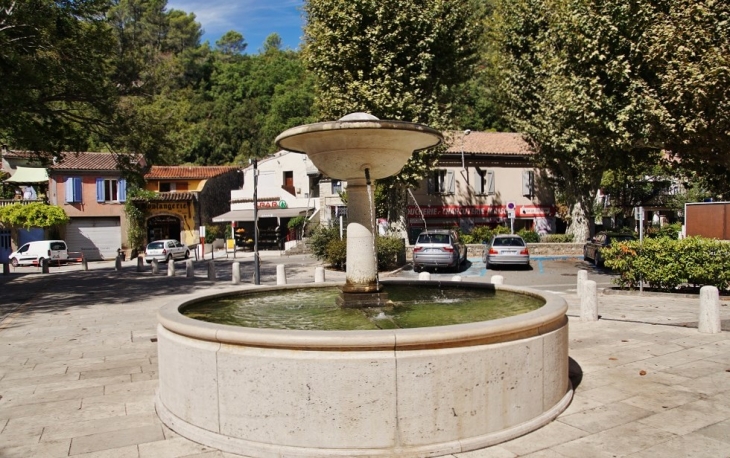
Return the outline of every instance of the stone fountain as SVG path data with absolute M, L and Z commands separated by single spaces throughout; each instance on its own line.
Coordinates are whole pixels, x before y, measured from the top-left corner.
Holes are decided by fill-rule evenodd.
M 295 127 L 280 134 L 276 139 L 276 144 L 283 149 L 306 154 L 317 168 L 329 177 L 347 181 L 348 211 L 347 242 L 347 259 L 353 262 L 346 262 L 346 281 L 338 302 L 342 307 L 365 307 L 387 302 L 387 298 L 377 280 L 377 262 L 374 252 L 374 214 L 373 210 L 374 194 L 371 180 L 385 178 L 397 174 L 416 151 L 436 146 L 444 140 L 441 133 L 426 126 L 413 123 L 394 121 L 382 121 L 374 116 L 364 113 L 353 113 L 333 122 L 325 122 Z
M 156 401 L 157 412 L 163 422 L 180 435 L 209 446 L 252 457 L 410 457 L 441 456 L 486 447 L 525 434 L 550 422 L 568 406 L 573 395 L 568 375 L 568 326 L 566 301 L 556 295 L 527 289 L 481 283 L 458 282 L 454 287 L 480 289 L 487 293 L 515 292 L 545 301 L 537 310 L 505 318 L 461 324 L 404 329 L 384 329 L 368 331 L 321 331 L 254 328 L 213 323 L 185 317 L 180 311 L 206 300 L 271 292 L 275 301 L 284 301 L 298 291 L 334 286 L 330 284 L 289 285 L 273 287 L 245 287 L 236 291 L 199 293 L 168 304 L 160 310 L 158 327 L 159 385 Z M 285 131 L 276 139 L 279 147 L 308 154 L 313 163 L 325 174 L 348 181 L 348 214 L 347 279 L 339 299 L 346 308 L 383 303 L 381 285 L 389 282 L 378 282 L 373 240 L 372 193 L 368 181 L 396 174 L 415 150 L 434 146 L 443 140 L 439 132 L 422 125 L 396 121 L 382 121 L 368 115 L 354 114 L 336 121 L 301 126 Z M 417 282 L 417 288 L 440 288 L 445 282 Z

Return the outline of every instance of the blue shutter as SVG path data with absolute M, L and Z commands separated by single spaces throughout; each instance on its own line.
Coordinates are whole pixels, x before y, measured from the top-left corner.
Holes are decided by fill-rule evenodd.
M 74 202 L 73 195 L 74 186 L 73 185 L 73 178 L 68 176 L 65 182 L 65 202 L 67 203 Z
M 74 177 L 73 180 L 73 185 L 74 189 L 73 196 L 74 200 L 72 201 L 80 203 L 82 202 L 82 179 L 79 177 Z
M 122 178 L 118 180 L 118 199 L 121 203 L 126 201 L 126 180 Z
M 96 196 L 97 202 L 104 202 L 104 179 L 102 178 L 96 178 Z

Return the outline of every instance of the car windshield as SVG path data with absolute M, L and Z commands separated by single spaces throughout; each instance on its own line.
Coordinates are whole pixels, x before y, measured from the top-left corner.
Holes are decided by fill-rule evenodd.
M 521 238 L 513 237 L 506 238 L 495 238 L 493 242 L 493 246 L 497 247 L 504 246 L 524 246 L 524 242 Z
M 164 244 L 161 242 L 151 242 L 147 247 L 147 249 L 152 250 L 158 249 L 162 249 L 164 248 Z
M 442 244 L 450 244 L 449 234 L 420 234 L 417 241 L 417 244 L 427 244 L 431 243 Z

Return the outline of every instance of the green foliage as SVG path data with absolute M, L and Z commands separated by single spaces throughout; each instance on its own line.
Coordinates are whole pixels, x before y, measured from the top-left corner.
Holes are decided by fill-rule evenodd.
M 346 259 L 347 243 L 346 239 L 333 239 L 327 244 L 326 251 L 326 260 L 330 265 L 332 267 L 338 270 L 344 270 L 346 265 Z
M 339 229 L 336 227 L 317 226 L 312 232 L 308 241 L 308 246 L 311 248 L 313 256 L 318 260 L 323 261 L 327 259 L 327 247 L 330 242 L 334 240 L 339 240 Z
M 307 219 L 303 216 L 298 216 L 290 219 L 287 225 L 288 229 L 298 229 L 302 227 L 305 223 Z
M 405 245 L 402 238 L 391 236 L 376 236 L 377 264 L 378 271 L 387 271 L 399 267 L 399 260 L 405 260 Z
M 619 273 L 619 277 L 615 281 L 619 286 L 633 289 L 637 287 L 641 279 L 650 287 L 661 290 L 670 291 L 684 284 L 697 286 L 712 285 L 724 291 L 730 284 L 730 243 L 713 239 L 694 237 L 678 240 L 667 237 L 644 239 L 643 244 L 638 241 L 624 242 L 612 245 L 601 252 L 606 266 Z
M 678 235 L 681 231 L 682 227 L 681 223 L 673 223 L 658 227 L 649 227 L 646 233 L 647 237 L 654 238 L 660 238 L 664 237 L 674 239 L 678 239 Z
M 16 204 L 0 207 L 0 224 L 7 227 L 13 227 L 29 229 L 33 227 L 44 228 L 54 228 L 68 223 L 69 219 L 63 208 L 55 205 L 50 205 L 39 202 L 35 202 L 26 205 Z
M 129 187 L 127 199 L 124 205 L 124 210 L 128 223 L 128 228 L 127 235 L 130 246 L 133 250 L 143 250 L 146 238 L 146 219 L 148 215 L 147 210 L 147 204 L 150 199 L 154 198 L 156 194 L 152 191 L 148 191 L 137 187 Z
M 572 243 L 574 239 L 573 234 L 548 234 L 540 236 L 540 243 Z
M 521 229 L 523 230 L 518 231 L 517 235 L 521 236 L 525 241 L 527 243 L 539 243 L 540 241 L 540 237 L 538 233 L 534 231 L 525 229 Z
M 222 237 L 224 233 L 224 228 L 219 225 L 206 225 L 205 243 L 210 244 L 214 242 L 217 239 Z

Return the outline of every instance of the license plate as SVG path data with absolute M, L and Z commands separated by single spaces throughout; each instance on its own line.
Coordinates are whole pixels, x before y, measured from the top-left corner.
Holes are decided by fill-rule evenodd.
M 502 250 L 501 254 L 515 254 L 518 252 L 515 250 Z

